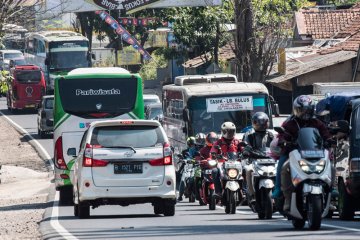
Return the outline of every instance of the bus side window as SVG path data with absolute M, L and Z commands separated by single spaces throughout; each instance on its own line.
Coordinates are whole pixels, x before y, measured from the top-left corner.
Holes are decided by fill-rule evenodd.
M 37 54 L 45 54 L 45 44 L 41 41 L 37 41 L 38 43 Z

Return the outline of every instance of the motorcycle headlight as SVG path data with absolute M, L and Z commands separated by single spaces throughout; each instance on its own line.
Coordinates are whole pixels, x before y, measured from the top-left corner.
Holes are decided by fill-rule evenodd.
M 209 166 L 213 167 L 217 165 L 217 161 L 215 160 L 209 160 L 208 163 Z
M 238 174 L 238 171 L 235 169 L 229 169 L 227 173 L 230 178 L 236 178 Z
M 326 164 L 325 160 L 321 160 L 316 164 L 313 165 L 309 164 L 303 160 L 302 160 L 298 162 L 303 172 L 305 172 L 307 174 L 317 173 L 317 174 L 321 173 L 324 169 Z

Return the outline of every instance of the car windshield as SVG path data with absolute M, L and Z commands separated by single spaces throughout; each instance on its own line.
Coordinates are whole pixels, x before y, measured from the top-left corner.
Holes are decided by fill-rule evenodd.
M 89 49 L 87 41 L 74 41 L 70 42 L 50 42 L 50 70 L 64 70 L 73 69 L 81 67 L 89 67 L 90 63 L 88 59 L 88 53 Z
M 36 83 L 40 82 L 41 78 L 41 72 L 38 70 L 23 70 L 19 71 L 16 71 L 16 81 L 17 81 L 21 83 Z
M 125 147 L 140 148 L 151 147 L 162 146 L 164 140 L 161 129 L 156 126 L 108 126 L 104 127 L 98 127 L 94 129 L 91 139 L 91 145 L 99 145 L 103 147 L 115 148 L 118 147 Z
M 54 99 L 52 98 L 48 98 L 47 100 L 46 98 L 45 104 L 45 108 L 48 109 L 53 109 L 54 103 Z
M 5 53 L 4 56 L 5 59 L 8 59 L 21 58 L 23 57 L 23 54 L 21 53 Z
M 188 102 L 188 106 L 190 114 L 191 126 L 194 134 L 201 132 L 203 133 L 213 131 L 220 132 L 220 127 L 223 122 L 230 121 L 236 125 L 237 132 L 240 133 L 242 129 L 251 126 L 251 116 L 256 112 L 262 111 L 268 114 L 267 101 L 265 95 L 256 95 L 252 96 L 242 95 L 240 96 L 222 96 L 200 97 L 191 97 Z M 245 101 L 249 100 L 251 101 L 244 104 L 237 104 L 238 99 L 240 101 Z M 225 103 L 234 101 L 230 104 Z
M 144 104 L 145 106 L 153 103 L 157 103 L 160 102 L 156 99 L 144 99 Z
M 85 118 L 94 118 L 92 115 L 100 113 L 105 114 L 105 117 L 114 117 L 129 112 L 134 109 L 137 96 L 137 78 L 103 78 L 71 79 L 65 79 L 63 78 L 58 80 L 60 99 L 65 112 L 74 115 Z
M 150 111 L 150 119 L 154 119 L 155 117 L 163 114 L 163 112 L 161 108 L 151 108 Z
M 26 65 L 26 63 L 24 59 L 16 59 L 18 60 L 13 60 L 15 66 L 20 65 Z

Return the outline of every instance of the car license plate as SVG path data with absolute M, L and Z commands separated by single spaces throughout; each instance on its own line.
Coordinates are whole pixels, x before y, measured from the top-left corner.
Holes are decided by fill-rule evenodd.
M 114 173 L 117 174 L 139 174 L 143 172 L 143 167 L 142 163 L 118 163 L 114 164 Z

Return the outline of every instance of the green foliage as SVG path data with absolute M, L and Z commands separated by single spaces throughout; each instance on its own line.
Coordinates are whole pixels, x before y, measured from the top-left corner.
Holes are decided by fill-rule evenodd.
M 0 95 L 5 95 L 8 91 L 8 83 L 13 80 L 13 78 L 9 73 L 8 71 L 1 71 L 0 80 Z
M 139 73 L 143 80 L 153 80 L 157 78 L 157 68 L 163 68 L 167 66 L 167 61 L 161 51 L 156 50 L 150 55 L 152 56 L 152 60 L 144 63 L 141 67 Z

